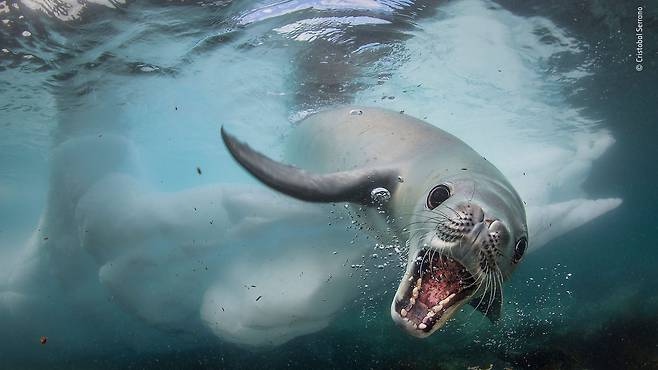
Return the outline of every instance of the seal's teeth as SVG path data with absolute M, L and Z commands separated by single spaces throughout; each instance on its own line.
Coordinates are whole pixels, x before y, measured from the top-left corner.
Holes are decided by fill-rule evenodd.
M 415 298 L 413 297 L 409 299 L 409 302 L 412 307 L 415 303 Z
M 402 317 L 406 317 L 407 315 L 407 310 L 403 308 L 403 309 L 400 310 L 400 314 Z
M 408 278 L 408 282 L 413 282 L 413 276 L 411 276 Z
M 422 278 L 418 278 L 416 282 L 416 286 L 419 287 L 421 286 L 422 282 Z
M 444 306 L 448 304 L 452 299 L 453 298 L 454 298 L 456 294 L 453 293 L 439 303 L 439 305 Z
M 432 309 L 433 310 L 429 310 L 426 316 L 426 318 L 432 318 L 436 314 L 434 310 Z
M 437 312 L 441 311 L 443 309 L 443 305 L 441 303 L 437 305 L 436 304 L 433 308 L 432 306 L 432 311 Z
M 427 325 L 425 323 L 421 323 L 418 325 L 418 329 L 419 329 L 423 330 L 427 328 Z
M 419 288 L 417 287 L 415 287 L 412 292 L 413 298 L 418 298 L 419 292 Z

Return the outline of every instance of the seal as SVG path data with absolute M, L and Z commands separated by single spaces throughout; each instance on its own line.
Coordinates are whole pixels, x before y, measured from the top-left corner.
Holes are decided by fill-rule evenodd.
M 235 160 L 260 181 L 278 192 L 309 202 L 348 202 L 361 205 L 365 210 L 366 230 L 373 230 L 380 240 L 393 238 L 408 246 L 407 266 L 391 305 L 391 316 L 396 323 L 414 337 L 427 337 L 439 328 L 465 304 L 469 303 L 492 321 L 497 321 L 501 312 L 503 284 L 520 262 L 528 245 L 528 230 L 523 202 L 510 183 L 497 168 L 458 138 L 428 123 L 398 112 L 366 107 L 342 107 L 319 112 L 304 119 L 288 138 L 287 152 L 288 164 L 278 162 L 256 151 L 221 128 L 221 135 L 226 146 Z

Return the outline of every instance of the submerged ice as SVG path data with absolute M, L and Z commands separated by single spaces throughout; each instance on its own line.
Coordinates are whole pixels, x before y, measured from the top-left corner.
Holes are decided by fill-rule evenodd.
M 593 162 L 615 141 L 609 134 L 567 101 L 564 91 L 587 72 L 588 65 L 560 65 L 560 55 L 580 54 L 579 43 L 546 19 L 518 17 L 487 2 L 474 0 L 442 5 L 436 18 L 421 19 L 402 41 L 369 40 L 361 45 L 349 44 L 348 32 L 367 33 L 370 26 L 390 27 L 383 19 L 395 9 L 378 4 L 370 10 L 383 21 L 359 17 L 298 19 L 297 8 L 263 7 L 238 17 L 236 23 L 265 36 L 212 32 L 203 36 L 186 33 L 150 46 L 151 33 L 125 29 L 81 58 L 99 59 L 106 51 L 120 59 L 155 66 L 136 76 L 110 67 L 109 74 L 90 69 L 60 83 L 53 92 L 57 123 L 50 136 L 47 195 L 38 224 L 28 240 L 4 248 L 0 285 L 0 328 L 22 334 L 15 340 L 0 339 L 4 348 L 22 348 L 26 342 L 45 334 L 57 338 L 48 343 L 73 352 L 124 347 L 163 349 L 173 343 L 181 347 L 226 341 L 254 346 L 277 345 L 324 328 L 361 294 L 360 281 L 351 266 L 369 256 L 375 241 L 354 228 L 348 208 L 306 204 L 277 194 L 255 183 L 231 160 L 218 139 L 219 124 L 224 123 L 274 158 L 281 157 L 287 132 L 295 128 L 289 122 L 330 104 L 348 102 L 392 108 L 425 120 L 461 138 L 506 174 L 527 205 L 530 251 L 620 205 L 620 199 L 590 199 L 582 187 Z M 372 290 L 402 277 L 402 270 L 389 263 L 386 273 L 367 281 Z M 350 65 L 351 60 L 369 61 L 364 65 Z M 563 71 L 549 68 L 557 63 Z

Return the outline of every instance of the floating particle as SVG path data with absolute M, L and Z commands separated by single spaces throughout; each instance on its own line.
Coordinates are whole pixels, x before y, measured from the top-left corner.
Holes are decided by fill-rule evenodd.
M 141 72 L 150 73 L 150 72 L 159 71 L 160 69 L 159 67 L 151 65 L 139 64 L 137 66 Z
M 200 167 L 197 166 L 196 169 L 197 174 L 200 175 L 202 174 L 202 169 L 201 171 Z
M 45 336 L 40 336 L 39 340 L 40 344 L 42 344 L 43 345 L 47 343 L 48 338 Z
M 263 296 L 258 296 L 256 299 L 256 301 L 259 301 L 262 297 Z

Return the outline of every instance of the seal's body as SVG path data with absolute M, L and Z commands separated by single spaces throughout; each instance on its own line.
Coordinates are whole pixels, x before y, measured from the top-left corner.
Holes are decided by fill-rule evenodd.
M 288 139 L 287 164 L 274 161 L 255 151 L 222 130 L 223 139 L 234 158 L 263 183 L 287 195 L 310 202 L 352 202 L 366 207 L 368 228 L 380 236 L 394 234 L 395 239 L 408 242 L 408 266 L 391 307 L 392 318 L 411 334 L 420 337 L 427 336 L 437 329 L 465 303 L 469 302 L 493 321 L 500 315 L 502 284 L 519 262 L 527 246 L 527 228 L 524 206 L 517 193 L 500 171 L 466 144 L 452 135 L 425 122 L 397 112 L 365 107 L 345 107 L 317 113 L 303 120 Z
M 458 170 L 467 163 L 483 159 L 480 155 L 454 136 L 423 121 L 404 114 L 379 108 L 348 107 L 319 112 L 306 118 L 293 130 L 287 143 L 288 153 L 287 157 L 300 167 L 326 173 L 366 167 L 388 167 L 403 163 L 408 164 L 426 157 L 436 159 L 437 151 L 441 152 L 443 162 L 450 163 L 453 168 Z M 481 166 L 494 167 L 486 162 Z M 455 152 L 454 148 L 460 148 L 460 153 Z
M 400 180 L 417 188 L 421 185 L 432 186 L 440 182 L 441 178 L 460 176 L 467 172 L 471 176 L 495 179 L 508 189 L 514 189 L 498 169 L 465 143 L 456 137 L 419 119 L 397 112 L 378 108 L 364 107 L 345 107 L 320 112 L 310 116 L 301 122 L 292 132 L 287 143 L 286 161 L 301 168 L 318 173 L 328 173 L 367 168 L 375 170 L 381 168 L 396 168 Z M 405 191 L 393 192 L 392 202 L 399 206 L 391 208 L 408 213 L 417 205 L 416 193 Z M 407 188 L 411 186 L 400 186 L 400 190 Z

